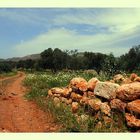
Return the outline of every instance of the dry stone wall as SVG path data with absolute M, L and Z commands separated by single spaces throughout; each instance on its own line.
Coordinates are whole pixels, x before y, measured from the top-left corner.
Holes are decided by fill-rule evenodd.
M 98 115 L 98 111 L 102 112 L 104 114 L 102 119 L 104 119 L 105 123 L 111 122 L 111 113 L 114 109 L 123 113 L 126 121 L 127 127 L 134 128 L 140 128 L 140 77 L 134 73 L 129 76 L 131 77 L 124 77 L 123 75 L 119 74 L 115 75 L 114 78 L 109 81 L 104 82 L 100 81 L 95 77 L 94 77 L 88 81 L 80 77 L 73 78 L 70 82 L 68 86 L 63 88 L 55 87 L 49 90 L 48 93 L 49 97 L 52 97 L 56 106 L 59 106 L 60 102 L 64 103 L 70 106 L 73 113 L 76 113 L 80 107 L 86 106 L 90 107 L 93 112 L 97 112 Z M 100 121 L 98 125 L 102 125 L 100 123 Z

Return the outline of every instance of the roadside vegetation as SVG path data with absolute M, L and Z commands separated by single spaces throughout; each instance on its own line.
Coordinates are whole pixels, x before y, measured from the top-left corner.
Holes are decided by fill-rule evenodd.
M 81 76 L 88 80 L 89 79 L 92 77 L 97 75 L 96 73 L 90 74 L 85 74 L 81 72 L 76 71 L 70 72 L 61 72 L 55 73 L 55 74 L 50 71 L 51 72 L 39 72 L 32 74 L 28 74 L 24 82 L 24 84 L 30 88 L 31 88 L 31 90 L 29 94 L 27 94 L 27 97 L 32 99 L 37 97 L 41 95 L 42 96 L 46 96 L 47 94 L 48 89 L 55 87 L 63 87 L 67 85 L 68 85 L 68 84 L 72 78 L 76 77 L 76 76 L 80 77 Z
M 90 79 L 94 77 L 97 77 L 99 80 L 104 81 L 108 80 L 109 78 L 106 73 L 100 72 L 98 75 L 96 71 L 92 70 L 93 71 L 76 71 L 66 72 L 60 71 L 62 72 L 52 73 L 51 71 L 47 72 L 36 72 L 33 74 L 32 74 L 28 72 L 27 76 L 24 82 L 25 86 L 27 86 L 31 89 L 29 94 L 27 94 L 27 96 L 29 99 L 33 99 L 39 96 L 46 96 L 47 94 L 48 89 L 55 87 L 63 87 L 67 86 L 72 78 L 77 77 L 82 77 L 88 81 Z
M 13 71 L 5 73 L 1 73 L 0 76 L 0 78 L 13 76 L 17 74 L 17 72 L 18 71 L 14 70 Z
M 56 121 L 57 122 L 59 123 L 64 127 L 59 131 L 64 132 L 127 132 L 127 129 L 125 125 L 125 121 L 123 118 L 122 114 L 118 113 L 120 112 L 115 112 L 111 115 L 114 120 L 115 121 L 111 124 L 106 124 L 105 125 L 104 120 L 97 118 L 92 117 L 92 113 L 89 108 L 85 107 L 78 110 L 77 115 L 73 114 L 71 110 L 71 107 L 62 103 L 58 106 L 54 103 L 52 98 L 48 97 L 48 91 L 50 88 L 57 87 L 62 87 L 67 86 L 72 78 L 77 77 L 82 77 L 88 80 L 94 77 L 98 77 L 101 81 L 109 80 L 105 73 L 101 72 L 102 73 L 98 74 L 94 71 L 86 72 L 88 71 L 75 71 L 71 72 L 60 72 L 56 73 L 46 72 L 41 73 L 37 72 L 38 73 L 30 74 L 28 73 L 26 78 L 23 84 L 29 88 L 29 92 L 25 96 L 28 100 L 32 100 L 36 102 L 44 111 L 49 112 L 52 114 Z M 103 123 L 102 127 L 98 127 L 98 123 L 99 121 Z M 101 116 L 102 114 L 101 112 L 100 114 L 96 114 Z

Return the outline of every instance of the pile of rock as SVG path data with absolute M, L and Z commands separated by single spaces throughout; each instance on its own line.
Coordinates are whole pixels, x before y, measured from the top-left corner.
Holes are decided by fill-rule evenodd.
M 72 112 L 75 113 L 77 112 L 80 106 L 86 106 L 90 107 L 93 112 L 97 112 L 100 111 L 105 116 L 109 118 L 111 115 L 112 110 L 117 110 L 125 114 L 125 117 L 128 127 L 131 127 L 140 128 L 140 77 L 133 73 L 128 77 L 121 75 L 122 74 L 115 75 L 113 79 L 109 81 L 103 82 L 99 81 L 97 78 L 93 78 L 88 81 L 88 82 L 84 79 L 79 77 L 75 78 L 72 79 L 67 87 L 61 88 L 56 87 L 49 90 L 48 93 L 49 96 L 53 97 L 54 103 L 55 101 L 56 106 L 59 106 L 61 102 L 71 106 Z

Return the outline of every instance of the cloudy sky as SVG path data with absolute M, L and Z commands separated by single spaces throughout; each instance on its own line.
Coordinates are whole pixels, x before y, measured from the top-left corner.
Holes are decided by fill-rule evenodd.
M 7 58 L 15 56 L 24 56 L 30 54 L 39 53 L 48 48 L 59 48 L 64 50 L 68 49 L 69 50 L 78 49 L 80 52 L 85 51 L 89 51 L 107 53 L 112 52 L 116 56 L 123 54 L 129 50 L 133 46 L 140 44 L 140 9 L 132 8 L 127 9 L 117 8 L 119 9 L 111 8 L 92 8 L 88 9 L 84 8 L 74 9 L 65 8 L 57 9 L 48 8 L 42 9 L 26 9 L 28 8 L 20 9 L 6 9 L 0 8 L 0 58 Z

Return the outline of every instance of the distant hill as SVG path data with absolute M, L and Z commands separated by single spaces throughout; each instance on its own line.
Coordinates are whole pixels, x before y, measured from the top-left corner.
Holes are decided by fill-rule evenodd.
M 17 62 L 21 60 L 25 60 L 29 59 L 33 60 L 37 60 L 41 58 L 40 54 L 30 54 L 32 55 L 28 55 L 23 57 L 14 57 L 6 59 L 1 59 L 0 57 L 0 61 L 10 61 Z M 78 52 L 78 56 L 82 56 L 85 54 L 82 52 Z
M 22 60 L 28 60 L 26 59 L 36 60 L 40 59 L 40 54 L 31 54 L 33 55 L 29 55 L 22 57 L 16 57 L 5 59 L 7 61 L 12 61 L 16 62 Z
M 0 58 L 0 61 L 4 61 L 5 60 Z

